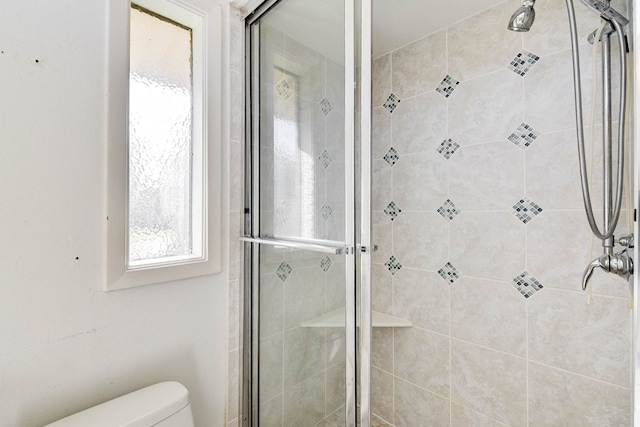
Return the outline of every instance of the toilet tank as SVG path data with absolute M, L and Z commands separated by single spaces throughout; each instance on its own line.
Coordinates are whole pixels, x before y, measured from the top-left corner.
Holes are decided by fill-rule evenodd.
M 136 391 L 93 407 L 50 424 L 44 427 L 181 427 L 194 427 L 193 419 L 187 389 L 181 384 L 177 382 L 163 382 Z

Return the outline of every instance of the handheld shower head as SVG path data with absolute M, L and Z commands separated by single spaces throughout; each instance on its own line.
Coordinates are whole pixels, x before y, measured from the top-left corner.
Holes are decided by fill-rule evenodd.
M 531 27 L 534 21 L 535 17 L 535 11 L 533 7 L 535 0 L 523 0 L 523 4 L 511 17 L 507 28 L 512 31 L 519 32 L 527 32 Z

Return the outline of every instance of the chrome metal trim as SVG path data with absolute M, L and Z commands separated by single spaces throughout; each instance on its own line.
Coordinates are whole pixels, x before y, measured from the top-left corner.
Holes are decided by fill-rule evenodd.
M 340 255 L 346 255 L 353 252 L 352 248 L 348 246 L 343 246 L 323 245 L 315 243 L 313 240 L 308 241 L 288 240 L 265 238 L 257 238 L 242 236 L 238 240 L 245 242 L 269 245 L 272 246 L 279 246 L 296 249 L 303 250 Z
M 635 273 L 632 278 L 633 292 L 632 345 L 633 349 L 632 360 L 632 426 L 640 427 L 640 390 L 640 281 Z M 636 25 L 640 20 L 640 7 L 636 6 L 635 1 L 628 1 L 633 22 L 631 30 L 633 58 L 631 81 L 637 81 L 638 75 L 636 70 L 640 70 L 640 57 L 635 48 L 640 45 L 640 28 Z M 633 207 L 635 212 L 640 212 L 640 163 L 639 134 L 635 126 L 632 135 L 633 147 L 631 151 L 635 153 L 634 162 L 634 176 Z M 637 85 L 631 84 L 632 95 L 631 123 L 640 124 L 640 100 Z M 633 225 L 633 232 L 635 236 L 640 236 L 640 225 L 636 218 Z M 633 258 L 636 260 L 640 259 L 640 245 L 636 245 L 633 249 Z
M 252 25 L 281 0 L 265 0 L 250 12 L 244 15 L 244 18 L 249 25 Z
M 355 57 L 356 53 L 355 38 L 355 0 L 345 0 L 344 26 L 345 68 L 345 110 L 345 159 L 345 243 L 353 249 L 355 246 L 355 123 Z M 345 264 L 345 402 L 345 427 L 355 427 L 357 414 L 356 405 L 356 308 L 355 252 L 351 251 L 346 257 Z
M 252 314 L 252 262 L 251 245 L 243 245 L 243 285 L 241 343 L 242 341 L 242 380 L 240 386 L 240 404 L 239 413 L 241 417 L 240 426 L 249 427 L 253 424 L 252 410 L 252 394 L 253 374 L 251 344 L 253 335 Z M 252 233 L 251 210 L 252 171 L 251 162 L 251 134 L 252 130 L 251 115 L 251 70 L 250 65 L 251 45 L 251 28 L 245 21 L 245 62 L 244 66 L 245 80 L 245 142 L 244 165 L 244 204 L 243 233 Z
M 361 45 L 360 68 L 360 195 L 361 202 L 360 209 L 360 239 L 361 250 L 360 259 L 360 317 L 359 364 L 359 385 L 360 427 L 371 427 L 371 356 L 372 334 L 372 289 L 371 280 L 372 254 L 378 247 L 371 244 L 371 173 L 372 167 L 371 144 L 372 72 L 372 0 L 361 0 L 361 22 L 360 35 Z

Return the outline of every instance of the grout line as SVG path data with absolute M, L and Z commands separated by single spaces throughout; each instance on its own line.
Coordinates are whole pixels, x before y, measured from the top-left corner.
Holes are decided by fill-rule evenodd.
M 568 374 L 578 376 L 582 378 L 594 381 L 611 386 L 626 390 L 631 390 L 631 386 L 625 386 L 608 381 L 596 378 L 583 374 L 572 371 L 542 362 L 537 361 L 533 360 L 529 360 L 529 363 L 535 364 L 559 371 Z

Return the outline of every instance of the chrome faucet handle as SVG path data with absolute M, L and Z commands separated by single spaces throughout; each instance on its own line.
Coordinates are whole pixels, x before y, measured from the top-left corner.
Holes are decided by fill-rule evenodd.
M 602 256 L 595 259 L 588 265 L 583 274 L 582 285 L 582 289 L 585 290 L 587 289 L 587 285 L 593 274 L 596 268 L 601 268 L 606 270 L 605 262 L 608 264 L 608 260 L 609 256 L 607 254 Z M 605 261 L 605 257 L 607 260 Z
M 591 278 L 595 269 L 597 268 L 601 268 L 607 272 L 616 274 L 617 275 L 628 281 L 630 277 L 634 272 L 634 266 L 632 258 L 630 257 L 627 248 L 615 254 L 611 255 L 605 254 L 593 260 L 587 267 L 583 275 L 582 285 L 582 289 L 586 291 L 588 282 Z

